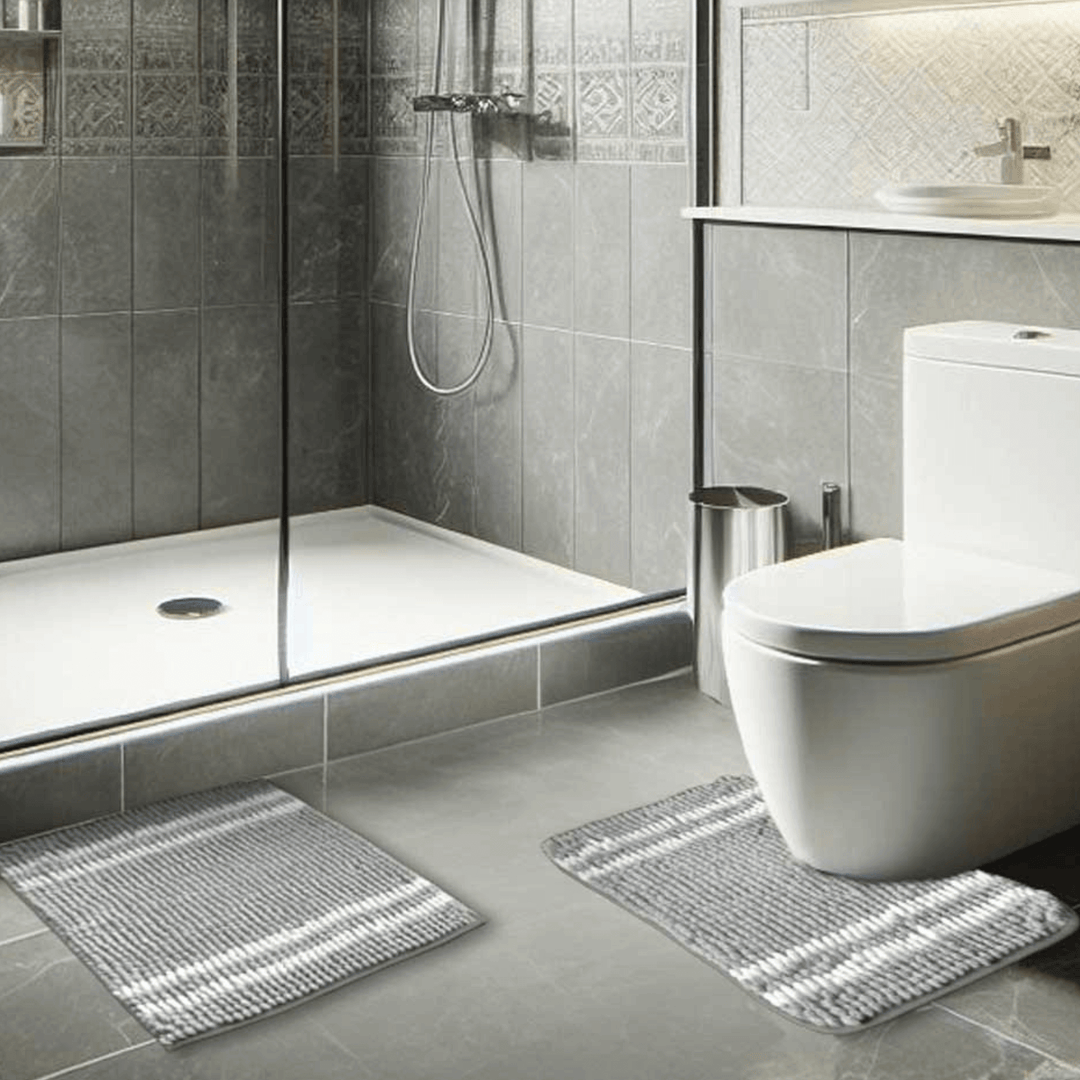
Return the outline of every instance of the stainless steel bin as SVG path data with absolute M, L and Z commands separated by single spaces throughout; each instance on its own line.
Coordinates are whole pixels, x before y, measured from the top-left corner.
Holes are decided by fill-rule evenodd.
M 695 647 L 695 674 L 698 689 L 723 704 L 730 704 L 722 656 L 721 637 L 722 592 L 728 582 L 752 569 L 784 560 L 787 555 L 786 495 L 766 489 L 747 486 L 718 486 L 698 489 L 690 493 L 692 519 L 691 526 L 690 565 L 688 569 L 688 603 L 693 619 Z

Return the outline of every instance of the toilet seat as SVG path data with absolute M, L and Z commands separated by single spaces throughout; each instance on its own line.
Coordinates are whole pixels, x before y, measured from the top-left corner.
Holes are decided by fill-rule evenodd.
M 891 663 L 923 663 L 950 660 L 994 649 L 1080 621 L 1080 580 L 1067 574 L 971 554 L 963 551 L 892 539 L 880 538 L 757 569 L 732 581 L 723 592 L 723 616 L 728 628 L 761 645 L 810 658 Z

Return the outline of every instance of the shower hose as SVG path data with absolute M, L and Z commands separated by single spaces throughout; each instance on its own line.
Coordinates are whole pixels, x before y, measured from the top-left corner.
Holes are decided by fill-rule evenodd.
M 445 397 L 461 394 L 469 390 L 481 376 L 490 357 L 494 322 L 494 292 L 489 253 L 478 213 L 469 192 L 460 155 L 453 111 L 446 110 L 451 149 L 457 183 L 482 275 L 484 290 L 485 313 L 483 338 L 468 375 L 453 385 L 440 385 L 425 373 L 415 332 L 416 287 L 424 220 L 429 199 L 434 145 L 435 111 L 428 111 L 422 178 L 410 260 L 406 314 L 408 352 L 412 367 L 420 383 L 430 392 Z M 433 78 L 433 95 L 440 95 L 445 39 L 447 31 L 447 0 L 439 0 Z

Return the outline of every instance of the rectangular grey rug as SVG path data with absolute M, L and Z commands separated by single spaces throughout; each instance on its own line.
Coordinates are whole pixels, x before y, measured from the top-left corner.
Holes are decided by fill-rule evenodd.
M 0 846 L 0 873 L 130 1012 L 167 1048 L 266 1016 L 455 938 L 484 922 L 476 913 L 369 842 L 268 782 L 256 781 L 163 801 L 144 808 Z
M 546 840 L 542 849 L 560 869 L 642 918 L 733 979 L 738 985 L 791 1020 L 820 1031 L 851 1033 L 892 1018 L 1069 936 L 1080 922 L 1075 912 L 1048 893 L 978 870 L 945 878 L 894 882 L 865 881 L 829 875 L 795 862 L 768 814 L 755 781 L 749 777 L 724 777 L 651 804 L 582 826 Z

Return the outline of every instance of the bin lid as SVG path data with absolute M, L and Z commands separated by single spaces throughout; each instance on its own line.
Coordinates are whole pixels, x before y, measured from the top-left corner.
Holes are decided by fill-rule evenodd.
M 698 488 L 691 492 L 689 498 L 694 504 L 720 509 L 745 509 L 750 510 L 765 509 L 785 506 L 789 501 L 788 495 L 758 487 L 742 485 L 730 485 Z
M 757 569 L 730 582 L 723 594 L 724 617 L 732 629 L 761 644 L 812 658 L 888 662 L 926 662 L 953 659 L 1006 645 L 1080 620 L 1080 579 L 1060 572 L 979 556 L 961 550 L 880 538 Z

